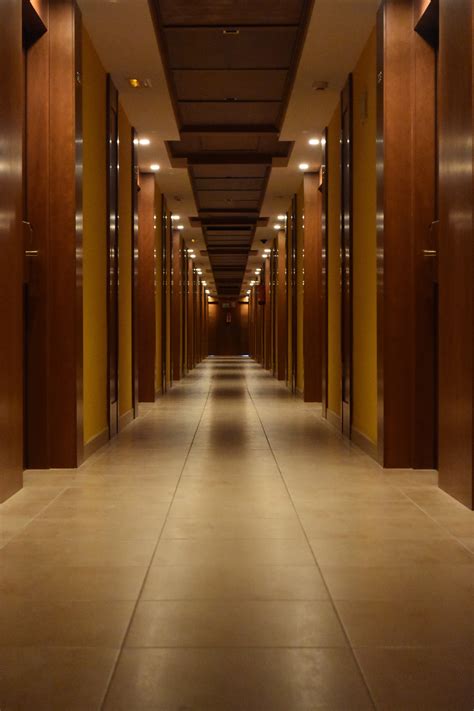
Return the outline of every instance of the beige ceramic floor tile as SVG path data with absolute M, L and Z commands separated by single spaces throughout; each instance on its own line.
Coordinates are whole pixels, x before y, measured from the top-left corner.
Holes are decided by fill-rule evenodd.
M 474 698 L 474 660 L 472 648 L 447 648 L 437 647 L 432 649 L 423 648 L 411 649 L 356 649 L 356 655 L 377 704 L 377 710 L 386 711 L 472 711 Z
M 162 535 L 162 539 L 208 539 L 221 540 L 226 539 L 230 540 L 245 539 L 291 539 L 304 540 L 304 535 L 301 526 L 296 517 L 290 519 L 266 518 L 215 519 L 197 518 L 190 519 L 176 518 L 170 516 L 167 520 Z
M 236 566 L 229 563 L 225 565 L 190 565 L 154 566 L 149 572 L 142 596 L 143 600 L 328 600 L 328 594 L 320 573 L 315 566 L 294 566 L 272 565 Z
M 161 540 L 157 548 L 152 565 L 225 565 L 231 562 L 234 566 L 245 565 L 314 565 L 314 560 L 311 551 L 305 540 L 260 539 L 228 540 L 208 540 L 174 539 L 172 540 Z
M 118 655 L 118 649 L 29 647 L 0 647 L 0 706 L 7 711 L 99 711 L 111 675 Z
M 221 602 L 215 601 L 143 601 L 138 604 L 126 642 L 127 647 L 340 647 L 346 646 L 346 640 L 332 606 L 329 602 L 313 601 L 229 601 Z
M 294 650 L 283 649 L 263 650 L 248 649 L 238 650 L 182 650 L 126 649 L 122 655 L 105 708 L 109 711 L 128 711 L 133 708 L 143 711 L 168 711 L 172 709 L 192 709 L 196 711 L 284 711 L 367 711 L 373 707 L 349 649 Z
M 345 601 L 336 601 L 336 606 L 353 647 L 408 646 L 468 647 L 474 644 L 474 599 L 461 606 L 455 602 L 447 600 L 415 601 L 406 600 L 385 602 L 359 601 L 355 600 Z
M 119 648 L 122 642 L 134 608 L 134 602 L 95 602 L 74 601 L 54 602 L 16 599 L 3 594 L 0 598 L 0 647 L 42 646 L 53 647 L 88 647 Z

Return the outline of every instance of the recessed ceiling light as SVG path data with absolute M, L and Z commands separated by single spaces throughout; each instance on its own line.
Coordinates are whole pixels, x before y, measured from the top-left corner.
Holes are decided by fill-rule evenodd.
M 184 225 L 179 225 L 178 224 L 177 229 L 181 231 L 182 230 L 184 230 Z
M 263 251 L 268 254 L 271 253 L 271 249 L 267 248 Z
M 274 226 L 274 230 L 280 230 L 282 229 L 282 225 L 281 224 L 277 224 L 275 225 Z
M 255 270 L 255 274 L 258 275 L 261 273 L 261 268 L 259 268 Z
M 207 288 L 205 293 L 209 295 L 210 294 L 210 290 L 208 289 Z
M 316 138 L 311 138 L 310 140 L 309 138 L 308 144 L 312 146 L 316 146 L 320 145 L 321 142 L 320 139 Z
M 187 250 L 189 254 L 193 254 L 194 253 L 194 249 L 189 249 Z
M 207 286 L 207 281 L 202 281 L 202 284 L 203 286 Z
M 305 171 L 309 169 L 309 164 L 305 163 L 302 163 L 299 165 L 299 169 L 303 171 Z
M 192 259 L 196 259 L 196 255 L 194 254 L 190 254 L 190 256 Z
M 152 164 L 150 167 L 150 169 L 154 172 L 156 172 L 160 170 L 160 165 L 158 164 Z
M 144 146 L 149 146 L 151 142 L 150 139 L 146 138 L 142 138 L 138 140 L 139 145 Z
M 177 221 L 181 219 L 179 215 L 172 215 L 171 218 L 172 221 Z
M 269 256 L 268 254 L 264 254 L 262 255 L 263 259 L 267 259 Z
M 286 221 L 286 215 L 278 215 L 278 218 L 276 218 L 280 221 Z

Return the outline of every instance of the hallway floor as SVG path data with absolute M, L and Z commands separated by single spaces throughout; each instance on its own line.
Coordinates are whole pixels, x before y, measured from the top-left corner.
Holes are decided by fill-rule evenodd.
M 3 711 L 38 710 L 269 711 L 357 710 L 362 709 L 473 711 L 474 565 L 474 515 L 437 489 L 434 472 L 384 472 L 357 448 L 350 447 L 321 419 L 319 409 L 291 397 L 285 389 L 249 359 L 209 359 L 155 405 L 143 406 L 141 417 L 77 471 L 27 472 L 25 489 L 0 508 L 0 707 Z

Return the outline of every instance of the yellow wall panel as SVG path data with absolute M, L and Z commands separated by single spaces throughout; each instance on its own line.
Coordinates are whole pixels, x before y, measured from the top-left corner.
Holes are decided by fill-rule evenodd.
M 354 98 L 353 175 L 354 184 L 353 201 L 353 394 L 353 427 L 375 443 L 377 439 L 377 341 L 376 278 L 376 34 L 374 30 L 353 73 Z
M 83 135 L 83 299 L 84 319 L 83 323 L 84 381 L 84 443 L 88 442 L 107 429 L 107 317 L 106 284 L 106 200 L 106 74 L 87 34 L 84 29 L 82 39 Z
M 328 284 L 328 408 L 337 415 L 341 415 L 341 286 L 340 233 L 341 185 L 340 146 L 340 107 L 338 104 L 328 128 Z
M 119 151 L 119 294 L 119 416 L 130 412 L 133 408 L 132 385 L 132 242 L 132 145 L 131 126 L 125 112 L 119 102 L 119 138 L 120 142 Z

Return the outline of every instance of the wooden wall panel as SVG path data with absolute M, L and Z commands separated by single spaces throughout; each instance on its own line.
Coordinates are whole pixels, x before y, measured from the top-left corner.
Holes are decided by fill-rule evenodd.
M 247 355 L 249 352 L 249 304 L 245 303 L 237 303 L 236 308 L 224 309 L 220 304 L 212 303 L 209 308 L 209 355 L 222 356 L 232 356 Z M 231 321 L 227 321 L 229 313 Z
M 79 11 L 73 0 L 57 0 L 50 4 L 48 33 L 50 42 L 50 82 L 49 89 L 50 111 L 49 190 L 50 241 L 49 266 L 49 396 L 48 400 L 50 445 L 50 466 L 54 468 L 67 468 L 79 466 L 83 458 L 82 391 L 83 376 L 82 307 L 82 117 L 80 72 L 81 22 Z
M 265 287 L 265 305 L 263 309 L 264 342 L 263 367 L 270 371 L 272 363 L 272 302 L 271 304 L 272 296 L 270 259 L 266 258 L 264 265 L 263 276 Z
M 22 218 L 22 29 L 21 0 L 4 0 L 0 5 L 0 26 L 2 30 L 2 39 L 0 43 L 0 74 L 2 90 L 2 100 L 0 104 L 0 141 L 2 145 L 2 168 L 0 176 L 0 279 L 3 294 L 0 300 L 0 327 L 2 334 L 2 346 L 0 350 L 0 503 L 22 487 L 23 433 L 23 375 L 22 371 L 23 317 L 23 245 L 21 224 Z
M 286 230 L 278 231 L 277 244 L 277 325 L 277 378 L 281 381 L 285 381 L 287 377 L 288 332 L 287 297 L 287 275 L 286 271 L 287 255 L 287 247 Z
M 154 174 L 146 173 L 140 173 L 140 190 L 138 198 L 138 285 L 137 302 L 138 324 L 137 330 L 138 348 L 138 360 L 139 402 L 154 402 L 156 390 L 155 377 L 155 330 L 156 326 L 155 311 L 155 248 L 154 215 L 155 179 Z
M 378 391 L 379 413 L 378 437 L 379 459 L 387 467 L 410 467 L 412 463 L 413 437 L 413 414 L 411 405 L 413 396 L 414 316 L 413 252 L 412 125 L 410 120 L 413 98 L 412 82 L 413 60 L 413 11 L 412 0 L 386 0 L 379 11 L 378 22 L 378 184 L 377 264 L 378 322 Z
M 319 189 L 320 181 L 319 173 L 307 173 L 304 177 L 304 213 L 305 217 L 304 240 L 304 322 L 303 330 L 304 338 L 304 400 L 308 402 L 321 402 L 322 396 L 322 332 L 323 328 L 322 297 L 322 194 Z
M 179 381 L 182 377 L 182 349 L 184 348 L 183 339 L 183 280 L 184 276 L 182 267 L 183 263 L 183 242 L 179 230 L 172 230 L 172 250 L 173 268 L 172 291 L 172 314 L 171 329 L 172 351 L 173 375 L 173 381 Z
M 473 295 L 473 156 L 472 152 L 473 116 L 472 0 L 440 0 L 439 93 L 439 189 L 440 211 L 439 279 L 439 481 L 442 488 L 469 507 L 473 508 Z
M 26 199 L 24 219 L 30 223 L 31 229 L 29 244 L 24 246 L 38 254 L 28 261 L 28 282 L 26 291 L 25 372 L 25 468 L 43 469 L 49 467 L 48 378 L 48 303 L 49 233 L 50 229 L 49 214 L 49 102 L 45 100 L 49 93 L 49 33 L 45 33 L 26 52 L 26 125 L 25 129 L 26 186 Z M 42 19 L 47 25 L 49 21 L 47 3 L 42 2 Z

